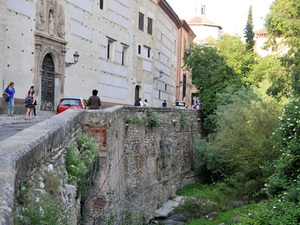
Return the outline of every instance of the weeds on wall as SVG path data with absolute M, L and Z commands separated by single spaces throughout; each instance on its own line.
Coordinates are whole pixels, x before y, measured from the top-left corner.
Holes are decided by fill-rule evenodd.
M 147 111 L 147 115 L 148 125 L 151 127 L 159 127 L 160 125 L 160 121 L 157 113 L 153 112 L 153 111 L 150 107 Z
M 68 175 L 68 182 L 71 184 L 76 183 L 78 188 L 77 189 L 82 195 L 86 192 L 88 185 L 91 181 L 91 177 L 89 175 L 96 165 L 96 171 L 100 170 L 98 164 L 94 162 L 98 162 L 98 148 L 93 139 L 86 134 L 85 133 L 81 133 L 76 140 L 76 143 L 72 144 L 73 145 L 68 146 L 67 150 L 66 159 L 66 163 Z
M 20 194 L 17 199 L 17 203 L 14 208 L 14 224 L 19 225 L 45 224 L 52 225 L 64 225 L 69 224 L 69 219 L 70 213 L 66 211 L 64 207 L 60 202 L 59 198 L 60 192 L 60 178 L 55 171 L 46 171 L 44 175 L 45 186 L 44 190 L 40 189 L 33 184 L 32 186 L 26 187 L 24 185 L 20 185 Z
M 159 127 L 160 125 L 160 121 L 157 113 L 153 112 L 153 110 L 149 108 L 147 111 L 147 117 L 145 118 L 134 117 L 126 116 L 125 119 L 126 124 L 126 128 L 128 128 L 128 124 L 133 123 L 133 124 L 142 125 L 147 125 L 151 127 Z
M 180 126 L 183 127 L 187 124 L 187 117 L 186 113 L 181 113 L 180 116 Z

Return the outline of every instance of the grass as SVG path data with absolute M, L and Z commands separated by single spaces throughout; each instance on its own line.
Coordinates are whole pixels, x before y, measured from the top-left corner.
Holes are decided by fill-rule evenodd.
M 208 220 L 204 218 L 193 220 L 188 222 L 188 225 L 218 225 L 222 223 L 225 223 L 226 225 L 235 224 L 232 219 L 233 218 L 239 217 L 243 217 L 243 215 L 246 215 L 256 208 L 258 203 L 252 203 L 254 204 L 246 205 L 242 206 L 234 209 L 232 209 L 226 212 L 219 213 L 218 218 L 215 220 Z
M 245 205 L 232 209 L 233 207 L 231 202 L 235 200 L 236 192 L 230 188 L 223 183 L 211 184 L 211 185 L 199 183 L 193 183 L 185 186 L 177 191 L 177 195 L 194 197 L 195 200 L 191 199 L 179 205 L 174 211 L 176 213 L 182 213 L 191 219 L 187 224 L 190 225 L 217 225 L 222 223 L 229 224 L 235 224 L 232 218 L 241 218 L 249 213 L 257 207 L 257 204 L 255 203 L 249 205 Z M 219 212 L 217 219 L 213 220 L 208 220 L 204 216 L 212 212 Z M 199 220 L 199 215 L 201 217 Z
M 213 184 L 211 185 L 198 183 L 189 184 L 185 186 L 177 191 L 177 195 L 184 196 L 191 196 L 203 199 L 208 199 L 214 201 L 221 201 L 225 199 L 231 198 L 235 198 L 233 196 L 235 195 L 234 191 L 227 187 L 224 183 Z

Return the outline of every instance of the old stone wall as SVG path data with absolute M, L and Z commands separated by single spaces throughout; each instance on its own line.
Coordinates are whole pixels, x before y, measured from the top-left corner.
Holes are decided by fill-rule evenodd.
M 0 142 L 0 224 L 13 224 L 12 216 L 15 197 L 18 193 L 18 188 L 23 181 L 32 177 L 41 167 L 57 168 L 65 172 L 65 156 L 66 148 L 74 139 L 79 132 L 83 130 L 92 135 L 99 146 L 100 160 L 100 171 L 93 190 L 88 197 L 88 206 L 93 217 L 88 220 L 91 221 L 109 210 L 112 214 L 117 214 L 125 209 L 133 210 L 137 209 L 145 214 L 148 219 L 152 218 L 154 211 L 171 197 L 175 195 L 177 189 L 181 187 L 184 183 L 186 175 L 190 170 L 193 163 L 193 152 L 194 138 L 200 131 L 198 110 L 165 108 L 151 108 L 161 124 L 153 128 L 145 118 L 149 117 L 148 108 L 140 107 L 128 107 L 116 106 L 103 110 L 70 110 L 26 129 L 12 137 Z M 70 200 L 66 197 L 65 201 L 72 202 L 77 188 L 67 185 L 66 176 L 62 176 L 63 195 L 71 195 Z M 72 209 L 73 215 L 76 210 Z
M 6 225 L 13 224 L 13 210 L 15 198 L 19 191 L 20 184 L 29 180 L 34 180 L 34 174 L 42 167 L 56 168 L 61 171 L 65 170 L 64 154 L 67 146 L 75 137 L 78 132 L 82 130 L 83 111 L 69 110 L 64 113 L 51 118 L 28 128 L 7 139 L 0 142 L 0 224 L 4 224 Z M 61 181 L 64 195 L 68 198 L 67 194 L 71 194 L 70 198 L 73 198 L 76 193 L 76 188 L 69 186 L 66 182 L 66 177 L 62 177 L 62 181 Z M 67 200 L 71 201 L 74 199 L 69 199 Z M 70 191 L 73 193 L 68 193 Z
M 103 113 L 99 111 L 86 115 L 84 122 L 84 128 L 97 139 L 100 145 L 101 159 L 101 173 L 99 179 L 100 181 L 95 191 L 99 193 L 97 203 L 103 198 L 103 194 L 108 194 L 106 201 L 108 210 L 121 212 L 125 209 L 133 210 L 137 209 L 145 214 L 148 219 L 153 217 L 154 210 L 176 194 L 176 190 L 183 185 L 186 176 L 193 164 L 193 148 L 195 136 L 200 133 L 199 115 L 199 111 L 186 109 L 156 108 L 151 108 L 157 116 L 160 122 L 159 127 L 151 127 L 144 118 L 148 118 L 147 108 L 141 107 L 113 107 L 114 111 Z M 109 193 L 113 193 L 114 198 L 109 198 Z M 98 137 L 100 133 L 102 137 Z M 112 199 L 113 202 L 108 202 Z

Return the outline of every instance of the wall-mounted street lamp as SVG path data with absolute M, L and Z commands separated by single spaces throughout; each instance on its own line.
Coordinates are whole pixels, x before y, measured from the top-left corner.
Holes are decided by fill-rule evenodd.
M 163 76 L 164 72 L 161 70 L 160 69 L 159 74 L 161 76 L 157 77 L 152 78 L 154 79 L 159 79 Z
M 180 81 L 179 86 L 176 86 L 176 88 L 180 88 L 183 84 L 183 81 Z
M 65 66 L 67 67 L 71 67 L 69 66 L 76 64 L 78 61 L 79 55 L 77 51 L 73 54 L 74 60 L 74 62 L 65 62 Z

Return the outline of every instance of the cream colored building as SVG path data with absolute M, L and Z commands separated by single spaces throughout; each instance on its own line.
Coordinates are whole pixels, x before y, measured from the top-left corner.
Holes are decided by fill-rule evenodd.
M 14 81 L 16 90 L 15 101 L 15 109 L 24 108 L 24 99 L 30 87 L 34 84 L 38 103 L 37 108 L 43 110 L 55 110 L 60 98 L 64 96 L 79 96 L 86 99 L 90 96 L 93 89 L 98 89 L 100 97 L 104 105 L 120 104 L 125 105 L 133 105 L 136 98 L 147 99 L 150 106 L 161 106 L 162 100 L 167 100 L 170 105 L 176 100 L 178 31 L 182 25 L 176 14 L 165 0 L 96 0 L 0 0 L 0 47 L 1 51 L 0 60 L 0 75 L 2 91 L 7 86 L 9 82 Z M 79 55 L 79 60 L 75 65 L 73 56 L 76 51 Z M 2 99 L 0 106 L 3 114 L 6 107 Z

